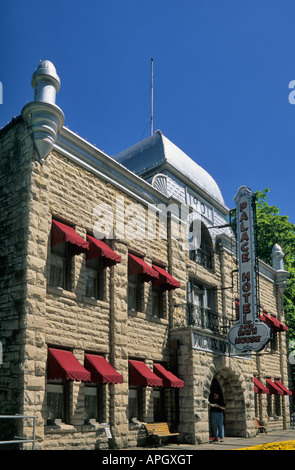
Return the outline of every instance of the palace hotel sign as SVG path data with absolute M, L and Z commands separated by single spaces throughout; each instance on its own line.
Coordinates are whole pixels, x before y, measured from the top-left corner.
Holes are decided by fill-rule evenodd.
M 239 318 L 237 322 L 228 332 L 228 341 L 238 352 L 261 351 L 270 339 L 270 330 L 268 326 L 258 318 L 257 297 L 256 249 L 255 242 L 255 225 L 253 204 L 255 203 L 253 194 L 249 188 L 242 186 L 239 189 L 235 199 L 237 215 L 237 236 L 239 271 Z

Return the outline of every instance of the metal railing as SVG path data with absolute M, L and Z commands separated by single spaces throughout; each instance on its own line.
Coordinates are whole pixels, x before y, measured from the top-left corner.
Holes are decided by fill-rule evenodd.
M 27 439 L 23 437 L 20 437 L 14 436 L 14 438 L 10 440 L 6 441 L 0 441 L 0 445 L 9 444 L 13 444 L 18 443 L 16 444 L 25 443 L 32 443 L 32 450 L 36 449 L 35 448 L 35 442 L 36 422 L 36 416 L 24 415 L 0 415 L 0 419 L 25 419 L 30 418 L 28 419 L 33 419 L 33 435 L 32 439 Z
M 189 303 L 187 305 L 187 310 L 188 326 L 194 326 L 203 330 L 204 329 L 208 330 L 220 336 L 225 337 L 229 329 L 233 325 L 233 320 L 226 317 L 215 312 L 208 308 L 205 308 Z
M 203 249 L 200 248 L 195 250 L 190 250 L 189 254 L 191 260 L 196 262 L 197 263 L 208 269 L 212 269 L 213 267 L 213 256 L 212 252 L 207 251 Z

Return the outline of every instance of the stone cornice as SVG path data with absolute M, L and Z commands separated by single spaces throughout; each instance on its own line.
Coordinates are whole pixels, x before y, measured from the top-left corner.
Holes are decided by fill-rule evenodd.
M 57 139 L 54 145 L 55 150 L 70 160 L 82 167 L 95 174 L 104 180 L 112 184 L 122 191 L 135 199 L 145 205 L 169 204 L 170 198 L 169 199 L 150 184 L 132 172 L 112 158 L 67 128 L 63 127 L 58 134 Z

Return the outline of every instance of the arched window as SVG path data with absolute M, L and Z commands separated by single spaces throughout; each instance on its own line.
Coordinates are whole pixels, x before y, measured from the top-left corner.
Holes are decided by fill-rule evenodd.
M 205 267 L 209 269 L 213 269 L 213 246 L 211 237 L 209 231 L 203 222 L 201 222 L 201 230 L 195 230 L 193 221 L 190 226 L 189 240 L 190 252 L 190 259 Z M 196 232 L 200 232 L 200 236 L 196 236 Z

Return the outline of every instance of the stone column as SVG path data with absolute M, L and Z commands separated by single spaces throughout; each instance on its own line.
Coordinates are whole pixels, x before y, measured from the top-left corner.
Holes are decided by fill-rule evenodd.
M 284 313 L 283 298 L 283 294 L 286 288 L 287 278 L 289 274 L 288 272 L 284 270 L 284 253 L 279 245 L 275 244 L 272 250 L 272 257 L 273 267 L 276 271 L 276 285 L 277 305 L 278 319 L 283 322 Z M 287 356 L 285 343 L 284 338 L 280 333 L 278 337 L 280 357 L 280 370 L 282 383 L 286 382 L 287 375 L 287 371 L 286 366 Z M 282 405 L 283 423 L 283 427 L 285 430 L 288 426 L 289 413 L 287 413 L 285 396 L 283 396 Z
M 128 280 L 127 276 L 128 258 L 128 250 L 125 244 L 117 240 L 114 240 L 112 248 L 115 252 L 121 256 L 121 262 L 111 267 L 110 284 L 110 361 L 113 366 L 119 373 L 123 374 L 123 384 L 110 385 L 110 421 L 111 429 L 114 440 L 114 446 L 119 447 L 123 447 L 127 444 L 129 423 L 127 414 L 128 404 L 128 393 L 129 389 L 128 382 Z
M 35 161 L 32 163 L 31 184 L 31 198 L 29 202 L 28 233 L 26 306 L 23 326 L 24 330 L 24 343 L 23 361 L 24 387 L 23 410 L 24 414 L 33 414 L 38 417 L 36 425 L 36 439 L 42 439 L 44 435 L 44 423 L 45 415 L 44 404 L 46 380 L 47 349 L 45 336 L 46 328 L 46 289 L 47 285 L 46 272 L 48 238 L 50 230 L 51 218 L 48 209 L 48 194 L 47 187 L 49 176 L 48 168 L 45 163 L 42 167 L 39 162 Z M 32 435 L 32 430 L 28 429 L 27 436 Z

